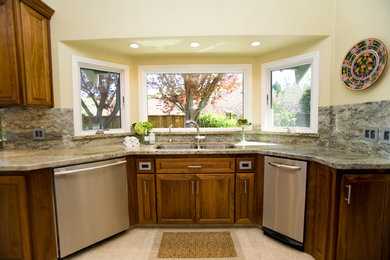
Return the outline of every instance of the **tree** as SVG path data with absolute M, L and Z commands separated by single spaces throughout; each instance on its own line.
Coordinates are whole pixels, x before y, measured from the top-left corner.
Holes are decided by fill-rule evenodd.
M 169 114 L 175 107 L 182 111 L 185 115 L 187 120 L 191 120 L 198 121 L 200 115 L 202 111 L 208 104 L 213 103 L 224 94 L 229 94 L 239 87 L 241 82 L 241 74 L 223 73 L 184 73 L 180 74 L 158 74 L 152 75 L 148 79 L 147 87 L 157 91 L 155 98 L 161 101 L 164 105 L 162 109 L 164 113 Z
M 83 109 L 89 118 L 91 125 L 98 125 L 105 130 L 117 114 L 120 108 L 120 93 L 119 88 L 120 74 L 86 69 L 80 69 L 81 81 L 81 104 Z M 103 123 L 103 111 L 105 111 L 109 114 Z M 87 103 L 87 99 L 90 99 L 93 105 Z

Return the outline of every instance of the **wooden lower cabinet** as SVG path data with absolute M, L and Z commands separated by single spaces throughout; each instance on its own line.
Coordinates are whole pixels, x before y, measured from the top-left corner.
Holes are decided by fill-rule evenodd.
M 156 183 L 157 189 L 157 207 L 158 223 L 234 223 L 234 174 L 157 174 L 157 179 Z
M 348 174 L 342 176 L 341 189 L 340 208 L 339 229 L 337 247 L 337 255 L 336 259 L 355 260 L 379 260 L 390 259 L 390 175 L 376 174 Z
M 196 176 L 193 174 L 156 174 L 157 198 L 157 207 L 158 223 L 195 223 L 195 186 Z
M 234 223 L 234 174 L 198 174 L 196 177 L 196 222 L 201 224 L 206 223 Z
M 253 223 L 254 194 L 254 179 L 255 173 L 241 173 L 236 175 L 236 190 L 235 213 L 235 223 Z
M 156 207 L 155 184 L 155 174 L 137 174 L 137 185 L 138 199 L 139 221 L 140 224 L 156 224 Z
M 317 260 L 331 260 L 335 259 L 350 260 L 358 260 L 362 259 L 379 260 L 390 259 L 390 175 L 388 170 L 338 170 L 319 164 L 313 164 L 309 167 L 305 229 L 305 242 L 304 251 L 310 254 Z
M 0 259 L 31 259 L 30 232 L 28 216 L 28 210 L 26 190 L 26 182 L 24 176 L 0 176 L 0 245 Z

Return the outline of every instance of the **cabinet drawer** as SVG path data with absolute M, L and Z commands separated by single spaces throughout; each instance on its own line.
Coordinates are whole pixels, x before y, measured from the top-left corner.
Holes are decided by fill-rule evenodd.
M 235 158 L 171 158 L 162 158 L 160 159 L 156 159 L 156 173 L 230 173 L 234 173 L 235 169 Z

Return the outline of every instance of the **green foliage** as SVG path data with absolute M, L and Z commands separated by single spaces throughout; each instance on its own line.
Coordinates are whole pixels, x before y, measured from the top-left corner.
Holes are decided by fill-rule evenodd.
M 289 112 L 285 106 L 282 105 L 284 104 L 275 104 L 273 105 L 274 113 L 274 126 L 279 127 L 277 126 L 284 127 L 292 127 L 296 125 L 296 114 L 293 112 Z
M 201 114 L 199 119 L 201 128 L 202 127 L 237 127 L 236 121 L 235 118 L 232 117 L 232 119 L 226 119 L 226 115 L 222 114 L 204 113 L 202 114 Z
M 133 127 L 137 134 L 141 135 L 145 133 L 145 131 L 149 132 L 151 131 L 153 127 L 151 123 L 147 121 L 145 122 L 139 121 L 141 122 L 139 122 L 132 124 Z
M 299 101 L 300 106 L 302 114 L 303 113 L 310 114 L 311 102 L 311 90 L 310 88 L 306 88 L 303 93 Z

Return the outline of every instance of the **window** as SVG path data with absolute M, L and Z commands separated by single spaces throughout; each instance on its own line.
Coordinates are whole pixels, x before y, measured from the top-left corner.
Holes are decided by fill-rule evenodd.
M 97 130 L 104 131 L 108 131 L 108 133 L 130 132 L 130 126 L 128 118 L 129 112 L 129 102 L 126 93 L 129 88 L 129 72 L 128 67 L 124 65 L 105 62 L 81 57 L 73 56 L 73 99 L 74 121 L 75 136 L 95 134 Z
M 251 105 L 250 101 L 251 83 L 251 65 L 232 64 L 234 65 L 176 65 L 154 66 L 139 66 L 140 79 L 140 118 L 144 121 L 148 121 L 152 123 L 154 128 L 181 128 L 190 127 L 190 125 L 185 123 L 188 120 L 194 120 L 203 128 L 235 128 L 237 118 L 244 117 L 250 120 L 250 113 Z
M 262 106 L 263 110 L 262 127 L 262 131 L 287 132 L 317 133 L 318 125 L 318 95 L 319 61 L 319 54 L 316 52 L 268 63 L 262 64 Z

